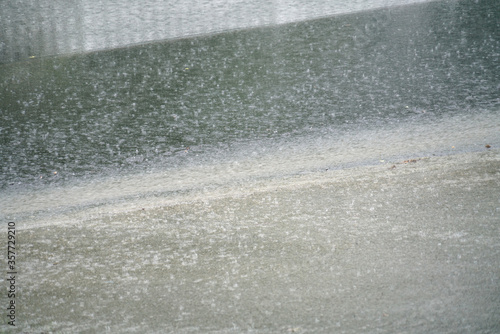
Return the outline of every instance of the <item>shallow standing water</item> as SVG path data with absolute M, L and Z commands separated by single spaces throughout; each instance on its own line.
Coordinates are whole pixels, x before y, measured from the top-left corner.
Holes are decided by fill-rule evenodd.
M 1 188 L 20 183 L 29 186 L 132 170 L 136 167 L 141 170 L 217 160 L 240 151 L 238 145 L 256 144 L 257 154 L 271 144 L 266 142 L 309 141 L 313 150 L 315 137 L 332 136 L 404 122 L 410 124 L 429 119 L 437 124 L 442 120 L 460 114 L 470 115 L 498 110 L 499 48 L 497 3 L 481 0 L 478 4 L 436 2 L 356 13 L 274 27 L 252 29 L 78 55 L 35 59 L 4 65 L 0 68 L 2 137 Z
M 498 234 L 500 121 L 499 117 L 500 47 L 498 4 L 494 1 L 440 1 L 362 11 L 352 7 L 343 14 L 291 23 L 238 30 L 85 53 L 54 57 L 18 55 L 17 61 L 0 65 L 1 167 L 0 213 L 3 222 L 16 221 L 20 232 L 20 322 L 25 330 L 64 331 L 103 331 L 239 332 L 244 331 L 360 332 L 378 329 L 389 331 L 493 331 L 498 325 L 493 314 L 498 310 L 498 244 L 491 236 Z M 137 311 L 136 303 L 148 304 Z

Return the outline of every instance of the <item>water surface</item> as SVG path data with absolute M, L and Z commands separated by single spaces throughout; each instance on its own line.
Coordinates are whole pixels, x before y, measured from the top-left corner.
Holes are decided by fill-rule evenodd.
M 380 0 L 336 1 L 314 0 L 306 3 L 294 0 L 254 1 L 250 2 L 238 0 L 225 1 L 215 0 L 194 1 L 152 0 L 121 0 L 57 1 L 43 0 L 34 2 L 23 0 L 9 0 L 0 2 L 0 63 L 22 60 L 31 57 L 76 53 L 121 47 L 128 45 L 245 28 L 286 23 L 343 13 L 389 6 L 421 2 L 426 0 Z
M 257 153 L 278 142 L 309 143 L 310 149 L 315 149 L 315 138 L 323 135 L 333 137 L 368 129 L 378 129 L 402 122 L 410 126 L 423 120 L 437 124 L 453 116 L 496 112 L 499 107 L 499 61 L 500 47 L 498 6 L 495 1 L 473 2 L 436 2 L 375 10 L 271 27 L 258 28 L 77 55 L 43 58 L 2 65 L 0 69 L 2 158 L 0 182 L 3 190 L 19 184 L 23 187 L 81 179 L 93 179 L 96 175 L 135 172 L 216 161 L 241 151 L 240 145 L 256 146 Z M 390 145 L 405 145 L 397 142 Z

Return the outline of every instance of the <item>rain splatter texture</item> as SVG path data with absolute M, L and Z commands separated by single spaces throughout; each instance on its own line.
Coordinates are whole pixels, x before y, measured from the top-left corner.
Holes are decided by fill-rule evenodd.
M 358 11 L 428 1 L 426 0 L 360 0 L 355 2 L 338 0 L 329 1 L 321 0 L 312 0 L 305 2 L 290 0 L 271 1 L 265 0 L 255 0 L 250 2 L 243 0 L 180 1 L 174 0 L 118 0 L 106 1 L 98 0 L 74 1 L 69 4 L 50 0 L 40 0 L 35 2 L 27 0 L 0 1 L 0 64 L 27 59 L 33 56 L 42 56 L 73 53 L 80 53 L 121 47 L 140 43 L 178 38 L 260 26 L 268 26 L 300 21 Z
M 498 245 L 500 194 L 499 15 L 498 1 L 433 1 L 424 4 L 359 12 L 303 22 L 152 43 L 112 50 L 55 57 L 38 57 L 0 66 L 0 224 L 15 220 L 19 235 L 20 290 L 19 327 L 28 332 L 119 332 L 316 333 L 405 332 L 491 331 L 498 327 L 500 254 Z M 7 241 L 6 228 L 0 228 L 0 237 Z
M 376 127 L 384 124 L 427 117 L 444 118 L 457 113 L 471 113 L 498 108 L 500 35 L 498 4 L 494 1 L 480 1 L 474 4 L 459 2 L 436 2 L 364 12 L 278 26 L 252 29 L 84 54 L 44 58 L 0 65 L 1 171 L 0 181 L 3 188 L 13 184 L 43 184 L 103 173 L 161 168 L 217 159 L 227 153 L 235 143 L 258 141 L 264 138 L 287 138 L 325 131 L 334 133 L 346 127 L 350 129 Z

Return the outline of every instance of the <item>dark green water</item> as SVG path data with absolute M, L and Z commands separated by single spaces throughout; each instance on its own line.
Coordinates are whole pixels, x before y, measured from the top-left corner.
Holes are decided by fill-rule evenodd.
M 375 128 L 398 122 L 417 122 L 423 118 L 437 122 L 452 115 L 498 110 L 500 77 L 500 7 L 497 1 L 453 1 L 437 2 L 356 13 L 279 26 L 236 31 L 209 36 L 189 38 L 84 54 L 43 58 L 1 65 L 0 70 L 0 182 L 3 189 L 16 185 L 45 184 L 104 174 L 171 167 L 222 159 L 241 143 L 280 142 L 324 134 L 354 133 L 360 129 Z

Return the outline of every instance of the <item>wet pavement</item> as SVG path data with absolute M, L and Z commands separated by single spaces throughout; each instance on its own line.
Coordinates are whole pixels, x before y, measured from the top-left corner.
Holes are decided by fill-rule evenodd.
M 500 151 L 491 149 L 485 152 L 426 158 L 297 176 L 286 181 L 268 182 L 242 189 L 239 196 L 207 193 L 203 198 L 173 205 L 126 213 L 104 214 L 30 228 L 28 224 L 18 224 L 19 268 L 18 322 L 20 330 L 42 332 L 106 332 L 237 333 L 241 332 L 278 333 L 442 332 L 493 333 L 499 329 L 498 311 L 500 307 L 500 253 L 499 235 Z

